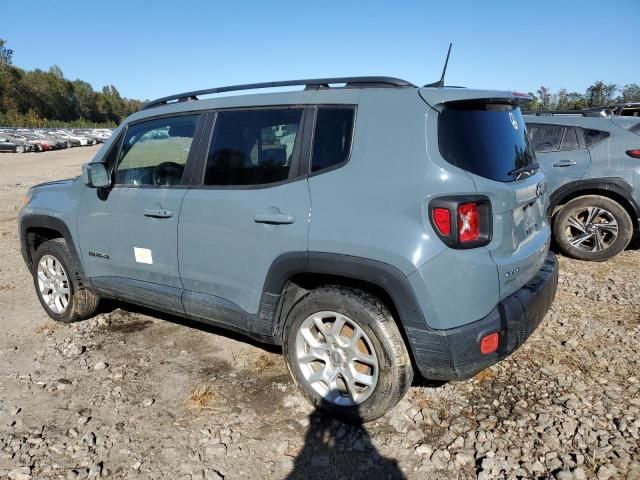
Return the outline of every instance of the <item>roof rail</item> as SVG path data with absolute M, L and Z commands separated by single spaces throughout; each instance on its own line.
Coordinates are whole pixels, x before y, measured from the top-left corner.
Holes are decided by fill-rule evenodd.
M 172 103 L 177 103 L 189 101 L 198 100 L 198 96 L 212 94 L 235 91 L 292 86 L 300 86 L 304 85 L 308 90 L 315 89 L 329 88 L 330 84 L 345 83 L 347 87 L 357 88 L 372 87 L 416 87 L 411 83 L 398 78 L 388 77 L 366 76 L 362 77 L 345 77 L 281 81 L 246 84 L 213 88 L 182 93 L 160 98 L 152 101 L 143 106 L 142 110 Z
M 607 117 L 612 115 L 612 111 L 608 108 L 592 108 L 594 109 L 572 110 L 563 110 L 541 111 L 527 111 L 523 112 L 524 115 L 545 116 L 572 116 L 595 117 Z

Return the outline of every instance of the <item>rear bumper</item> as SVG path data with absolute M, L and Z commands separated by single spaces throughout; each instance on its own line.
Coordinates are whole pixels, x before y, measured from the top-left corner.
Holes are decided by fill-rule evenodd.
M 549 253 L 543 265 L 536 276 L 526 285 L 501 302 L 485 317 L 470 324 L 447 330 L 429 330 L 422 332 L 410 332 L 409 335 L 418 369 L 425 378 L 436 380 L 460 380 L 469 378 L 478 372 L 496 363 L 514 352 L 531 334 L 538 327 L 552 303 L 556 292 L 558 280 L 558 263 L 553 253 Z M 480 341 L 484 336 L 498 331 L 500 339 L 497 351 L 487 355 L 480 353 Z

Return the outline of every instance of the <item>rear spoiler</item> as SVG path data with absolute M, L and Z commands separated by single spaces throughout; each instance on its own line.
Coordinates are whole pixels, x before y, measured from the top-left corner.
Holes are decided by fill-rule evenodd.
M 423 87 L 418 89 L 420 97 L 428 104 L 433 107 L 449 102 L 473 100 L 498 101 L 503 102 L 507 101 L 519 104 L 528 102 L 532 99 L 529 95 L 520 92 L 487 90 L 480 90 L 451 87 L 436 88 L 430 87 Z

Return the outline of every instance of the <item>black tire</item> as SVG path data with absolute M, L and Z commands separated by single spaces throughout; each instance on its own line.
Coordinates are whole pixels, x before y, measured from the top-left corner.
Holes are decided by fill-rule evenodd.
M 37 296 L 42 306 L 46 312 L 53 320 L 65 323 L 70 323 L 90 318 L 94 316 L 98 308 L 99 301 L 99 297 L 85 288 L 79 285 L 76 273 L 79 269 L 69 252 L 66 242 L 62 239 L 53 239 L 42 243 L 38 248 L 33 258 L 32 273 Z M 49 255 L 55 258 L 62 266 L 68 278 L 68 284 L 70 291 L 69 301 L 66 309 L 63 313 L 59 314 L 55 312 L 48 306 L 40 292 L 38 280 L 38 265 L 44 255 Z
M 21 145 L 17 145 L 15 148 L 15 153 L 23 153 L 27 150 Z
M 294 381 L 308 401 L 316 407 L 344 421 L 357 424 L 374 420 L 382 416 L 395 406 L 406 393 L 410 386 L 413 378 L 413 370 L 410 357 L 400 332 L 390 312 L 379 299 L 363 291 L 352 288 L 336 286 L 325 286 L 311 291 L 301 298 L 289 313 L 283 334 L 283 350 L 288 368 Z M 369 397 L 360 404 L 352 406 L 340 406 L 326 400 L 312 388 L 303 375 L 296 356 L 296 338 L 300 328 L 309 316 L 321 311 L 330 311 L 342 314 L 356 322 L 369 338 L 378 360 L 378 377 L 376 385 Z
M 573 258 L 586 261 L 605 261 L 623 251 L 629 244 L 633 235 L 633 224 L 629 215 L 623 206 L 610 198 L 596 195 L 586 195 L 567 202 L 555 216 L 553 223 L 553 234 L 555 242 L 562 253 Z M 570 230 L 568 226 L 569 219 L 582 209 L 590 208 L 592 207 L 602 209 L 612 216 L 617 224 L 617 236 L 603 249 L 595 251 L 588 251 L 573 245 L 570 241 L 569 236 L 577 237 L 579 230 Z M 594 240 L 587 240 L 585 248 L 588 249 Z M 604 230 L 605 238 L 612 238 L 605 236 L 611 234 Z M 592 224 L 597 225 L 598 221 Z

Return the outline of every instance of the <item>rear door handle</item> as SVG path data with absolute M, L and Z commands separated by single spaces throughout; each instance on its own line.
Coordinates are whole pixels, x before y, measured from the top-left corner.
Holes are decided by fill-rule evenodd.
M 148 208 L 144 210 L 144 215 L 148 217 L 157 218 L 171 218 L 173 215 L 173 211 L 164 209 L 154 209 Z
M 568 160 L 564 160 L 557 162 L 553 163 L 553 167 L 568 167 L 577 165 L 577 162 Z
M 262 214 L 255 214 L 254 219 L 255 223 L 274 224 L 291 224 L 295 222 L 295 218 L 293 215 L 282 213 L 266 213 Z

